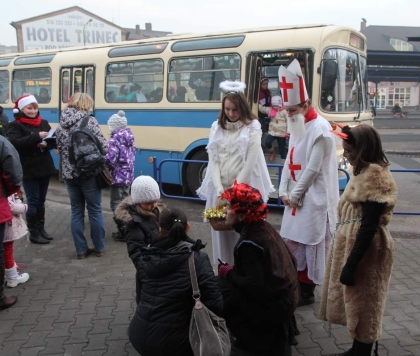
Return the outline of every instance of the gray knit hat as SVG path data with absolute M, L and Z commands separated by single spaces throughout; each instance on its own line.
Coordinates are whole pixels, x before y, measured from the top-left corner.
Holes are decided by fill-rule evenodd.
M 131 194 L 132 200 L 134 204 L 145 203 L 157 201 L 160 199 L 160 192 L 158 183 L 150 176 L 138 176 L 133 182 L 131 186 Z
M 111 133 L 116 130 L 122 129 L 126 128 L 127 124 L 127 120 L 125 116 L 125 112 L 121 110 L 118 113 L 113 115 L 109 118 L 108 123 L 109 129 Z

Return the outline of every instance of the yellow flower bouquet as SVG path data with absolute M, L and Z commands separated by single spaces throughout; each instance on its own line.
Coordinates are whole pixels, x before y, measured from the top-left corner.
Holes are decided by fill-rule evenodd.
M 205 220 L 209 221 L 212 227 L 215 231 L 229 231 L 233 229 L 231 225 L 227 224 L 226 223 L 226 215 L 224 211 L 226 205 L 221 205 L 217 204 L 217 207 L 213 208 L 206 209 L 203 213 L 203 216 Z

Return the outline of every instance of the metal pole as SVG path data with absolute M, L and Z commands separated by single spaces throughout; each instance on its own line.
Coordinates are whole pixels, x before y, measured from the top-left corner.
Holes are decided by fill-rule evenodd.
M 90 19 L 84 24 L 83 29 L 83 41 L 85 47 L 85 28 L 88 23 L 92 22 L 92 19 Z

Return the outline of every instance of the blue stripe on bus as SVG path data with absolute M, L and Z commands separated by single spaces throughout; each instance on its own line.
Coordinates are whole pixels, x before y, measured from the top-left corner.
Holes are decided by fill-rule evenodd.
M 219 112 L 218 110 L 123 110 L 125 111 L 129 126 L 150 126 L 173 127 L 210 128 L 213 121 L 217 120 Z M 40 108 L 40 112 L 43 119 L 47 120 L 51 123 L 58 123 L 59 117 L 59 113 L 58 109 L 52 108 Z M 96 109 L 95 115 L 100 125 L 106 125 L 110 116 L 117 113 L 120 109 L 110 110 Z M 9 121 L 13 121 L 13 114 L 12 109 L 4 109 L 4 113 L 8 116 Z

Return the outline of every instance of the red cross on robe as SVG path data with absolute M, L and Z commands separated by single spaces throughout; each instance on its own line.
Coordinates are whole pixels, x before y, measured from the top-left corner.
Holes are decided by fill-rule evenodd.
M 293 146 L 290 153 L 290 162 L 288 166 L 290 171 L 291 176 L 294 181 L 297 182 L 295 172 L 301 170 L 302 168 L 303 167 L 299 164 L 296 164 L 293 162 L 294 152 L 295 147 Z M 296 214 L 296 208 L 292 208 L 292 216 L 295 216 Z

